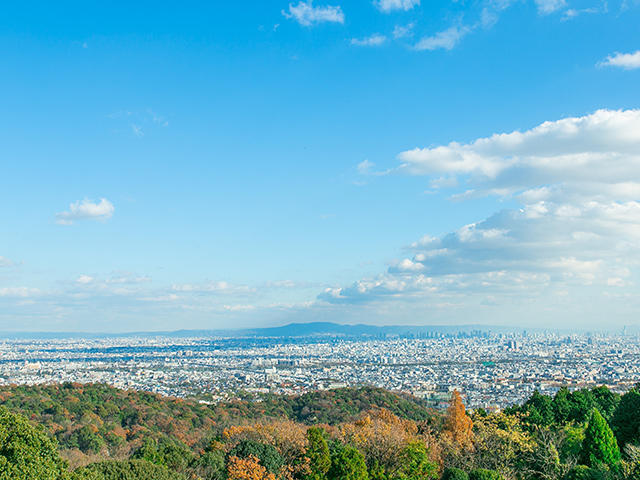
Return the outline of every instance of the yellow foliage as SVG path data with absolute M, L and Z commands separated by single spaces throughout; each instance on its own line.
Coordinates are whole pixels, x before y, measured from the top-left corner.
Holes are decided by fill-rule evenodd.
M 229 480 L 277 480 L 274 474 L 268 472 L 264 466 L 260 465 L 258 458 L 252 455 L 248 457 L 243 459 L 234 456 L 230 457 L 228 463 L 228 476 Z

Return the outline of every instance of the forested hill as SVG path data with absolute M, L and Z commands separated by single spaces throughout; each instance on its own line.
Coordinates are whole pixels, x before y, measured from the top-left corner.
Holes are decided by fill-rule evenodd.
M 16 386 L 0 388 L 0 480 L 640 480 L 640 385 L 621 395 L 602 387 L 572 391 L 562 389 L 552 397 L 535 393 L 528 401 L 499 413 L 467 412 L 458 393 L 454 391 L 447 412 L 431 412 L 417 399 L 374 388 L 347 388 L 292 397 L 266 396 L 257 402 L 242 399 L 216 407 L 142 392 L 124 391 L 102 385 L 67 384 L 44 386 Z
M 172 398 L 146 392 L 119 389 L 102 384 L 79 384 L 67 383 L 58 385 L 0 387 L 0 404 L 42 426 L 54 435 L 63 449 L 77 449 L 86 454 L 95 454 L 106 448 L 111 453 L 127 453 L 138 447 L 143 439 L 150 437 L 157 439 L 172 438 L 193 447 L 210 436 L 215 428 L 248 420 L 286 419 L 309 425 L 319 423 L 331 425 L 354 420 L 363 412 L 374 409 L 383 408 L 400 417 L 416 421 L 426 420 L 433 414 L 422 401 L 414 397 L 372 387 L 348 388 L 314 392 L 298 396 L 264 395 L 257 400 L 239 398 L 231 402 L 208 406 L 193 400 Z

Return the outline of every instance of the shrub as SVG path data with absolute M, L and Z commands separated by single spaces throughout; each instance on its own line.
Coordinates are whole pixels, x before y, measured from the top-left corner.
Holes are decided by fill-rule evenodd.
M 501 474 L 495 470 L 491 470 L 479 468 L 478 469 L 472 470 L 469 474 L 469 480 L 504 480 Z
M 449 467 L 444 470 L 441 480 L 469 480 L 469 475 L 464 471 L 458 468 Z

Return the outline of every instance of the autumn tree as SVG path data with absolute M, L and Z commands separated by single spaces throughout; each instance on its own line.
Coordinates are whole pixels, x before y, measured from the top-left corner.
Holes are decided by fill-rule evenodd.
M 271 473 L 278 473 L 284 462 L 279 452 L 274 446 L 251 440 L 242 440 L 229 451 L 228 457 L 237 457 L 243 459 L 254 457 L 258 459 L 259 463 Z
M 364 454 L 370 476 L 380 478 L 385 475 L 392 475 L 402 467 L 402 454 L 406 446 L 417 439 L 418 428 L 415 422 L 398 417 L 386 409 L 374 409 L 362 414 L 360 418 L 352 423 L 345 423 L 339 427 L 339 437 L 344 443 L 353 445 Z
M 515 477 L 520 467 L 520 460 L 531 453 L 535 445 L 535 441 L 527 430 L 518 416 L 501 413 L 496 413 L 483 417 L 474 417 L 474 450 L 472 455 L 462 459 L 475 467 L 500 471 L 508 477 Z M 465 466 L 459 461 L 455 464 L 455 457 L 448 462 L 453 466 Z
M 473 437 L 473 421 L 467 414 L 460 393 L 454 389 L 451 399 L 444 425 L 444 434 L 450 437 L 456 445 L 463 447 L 470 445 Z
M 587 465 L 594 467 L 603 464 L 611 466 L 617 464 L 621 459 L 620 451 L 612 431 L 606 421 L 597 409 L 593 409 L 591 418 L 585 432 L 585 437 L 582 448 L 582 462 Z
M 261 465 L 259 460 L 255 455 L 250 455 L 245 458 L 240 458 L 235 456 L 231 456 L 228 461 L 228 480 L 276 480 L 275 475 L 267 470 L 264 466 Z

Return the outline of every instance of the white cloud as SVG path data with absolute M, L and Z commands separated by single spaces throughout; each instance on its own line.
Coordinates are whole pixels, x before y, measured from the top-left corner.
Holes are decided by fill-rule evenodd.
M 563 16 L 563 20 L 570 20 L 584 14 L 595 14 L 601 11 L 596 8 L 586 8 L 582 9 L 568 9 L 564 11 Z
M 437 33 L 435 35 L 423 38 L 414 45 L 414 49 L 421 51 L 426 50 L 432 51 L 438 49 L 451 50 L 459 43 L 461 39 L 471 31 L 470 27 L 461 26 L 463 27 L 453 26 L 448 29 Z
M 452 142 L 446 145 L 409 150 L 399 154 L 399 171 L 412 175 L 424 175 L 433 183 L 445 182 L 451 188 L 463 188 L 462 199 L 486 195 L 505 196 L 521 205 L 507 209 L 438 237 L 426 236 L 407 247 L 409 255 L 394 262 L 382 275 L 357 281 L 347 287 L 330 287 L 318 298 L 330 303 L 362 303 L 390 299 L 407 302 L 452 302 L 464 305 L 488 305 L 485 298 L 492 297 L 491 305 L 519 304 L 532 301 L 539 302 L 542 309 L 550 309 L 554 301 L 565 302 L 556 315 L 566 315 L 569 309 L 579 310 L 585 301 L 594 302 L 612 288 L 633 289 L 640 270 L 640 120 L 640 110 L 613 111 L 601 110 L 589 115 L 546 122 L 528 130 L 497 134 L 467 143 Z M 613 308 L 602 301 L 601 308 Z
M 574 191 L 593 188 L 588 183 L 605 184 L 610 193 L 635 195 L 639 180 L 638 174 L 640 163 L 640 110 L 613 111 L 601 110 L 590 115 L 543 123 L 532 129 L 523 132 L 517 131 L 479 139 L 467 144 L 452 142 L 447 145 L 428 148 L 417 148 L 400 153 L 398 157 L 402 163 L 400 170 L 416 175 L 461 175 L 473 177 L 474 187 L 482 187 L 486 191 L 499 188 L 515 190 L 559 182 L 574 184 Z
M 32 297 L 40 294 L 40 290 L 36 288 L 22 287 L 4 287 L 0 289 L 0 297 L 16 297 L 23 298 Z
M 210 282 L 194 284 L 175 284 L 171 287 L 173 291 L 189 293 L 213 293 L 236 294 L 244 294 L 253 292 L 254 289 L 245 285 L 238 285 L 223 281 L 213 281 L 215 282 Z
M 322 6 L 314 7 L 311 0 L 305 1 L 300 1 L 297 5 L 289 4 L 288 12 L 283 10 L 282 13 L 287 19 L 293 19 L 303 26 L 310 26 L 314 24 L 325 22 L 336 23 L 344 23 L 344 14 L 340 6 Z
M 607 58 L 598 64 L 600 66 L 606 66 L 622 68 L 627 70 L 636 69 L 640 68 L 640 50 L 636 51 L 637 52 L 624 54 L 622 53 L 616 53 L 607 57 Z
M 566 0 L 534 0 L 540 14 L 545 15 L 553 13 L 565 7 L 567 3 Z
M 385 43 L 387 39 L 386 36 L 377 33 L 364 38 L 359 39 L 355 38 L 351 39 L 351 44 L 357 46 L 379 46 Z
M 420 0 L 377 0 L 373 2 L 377 8 L 381 11 L 387 13 L 392 11 L 399 10 L 407 11 L 412 9 L 416 6 L 420 6 Z
M 81 275 L 76 279 L 76 283 L 83 285 L 86 285 L 92 283 L 94 280 L 94 278 L 88 275 Z
M 97 204 L 87 199 L 70 204 L 69 211 L 61 212 L 56 214 L 57 224 L 70 225 L 75 221 L 88 219 L 101 220 L 106 220 L 112 217 L 115 209 L 112 203 L 105 198 L 102 198 Z
M 395 25 L 393 32 L 393 38 L 397 39 L 409 37 L 413 35 L 413 30 L 415 25 L 413 22 L 403 26 L 401 25 Z

